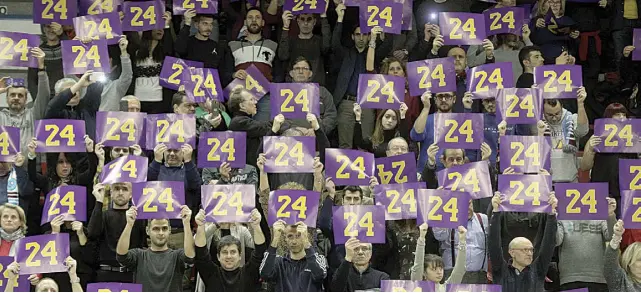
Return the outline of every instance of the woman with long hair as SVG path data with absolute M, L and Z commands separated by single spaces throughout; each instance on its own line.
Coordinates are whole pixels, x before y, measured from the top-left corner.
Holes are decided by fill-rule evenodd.
M 578 38 L 580 34 L 578 30 L 571 28 L 575 25 L 575 21 L 565 15 L 565 0 L 541 0 L 535 17 L 531 21 L 530 26 L 531 30 L 531 34 L 530 38 L 533 43 L 541 48 L 541 52 L 546 58 L 546 64 L 554 64 L 554 60 L 567 48 L 575 48 L 578 43 Z M 547 20 L 549 13 L 552 17 Z
M 622 240 L 622 236 L 625 230 L 621 219 L 614 226 L 612 239 L 607 245 L 604 257 L 604 275 L 610 292 L 641 292 L 641 242 L 635 242 L 626 248 L 619 258 L 619 246 Z
M 363 139 L 361 124 L 361 117 L 362 111 L 359 104 L 354 104 L 354 110 L 356 121 L 356 126 L 354 132 L 354 146 L 375 154 L 375 157 L 385 157 L 386 155 L 387 143 L 395 137 L 402 137 L 409 142 L 409 126 L 405 116 L 408 107 L 402 102 L 400 110 L 395 110 L 387 109 L 380 111 L 376 119 L 374 131 L 370 139 Z

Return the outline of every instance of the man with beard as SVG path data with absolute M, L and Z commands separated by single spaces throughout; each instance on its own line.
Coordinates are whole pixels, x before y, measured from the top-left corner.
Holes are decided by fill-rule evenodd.
M 351 38 L 354 42 L 354 47 L 344 47 L 341 41 L 343 30 L 343 20 L 346 8 L 344 4 L 338 4 L 336 10 L 338 17 L 332 38 L 332 48 L 335 60 L 339 60 L 343 63 L 335 67 L 340 69 L 337 74 L 336 86 L 333 95 L 334 101 L 334 105 L 337 105 L 338 117 L 341 122 L 338 126 L 338 135 L 340 148 L 352 149 L 353 145 L 355 118 L 353 110 L 353 104 L 357 101 L 358 82 L 360 74 L 366 73 L 366 59 L 368 44 L 371 44 L 370 39 L 370 34 L 366 33 L 362 33 L 360 27 L 356 27 L 352 32 Z M 371 136 L 374 128 L 374 115 L 373 111 L 364 111 L 362 124 L 364 128 L 363 133 L 364 138 Z M 391 52 L 392 45 L 391 38 L 387 38 L 383 45 L 377 44 L 375 55 L 377 59 L 373 64 L 381 64 L 381 60 Z M 375 42 L 380 42 L 377 37 Z
M 185 10 L 184 19 L 185 24 L 181 29 L 174 48 L 178 57 L 195 61 L 203 62 L 205 68 L 218 68 L 219 64 L 219 56 L 217 51 L 218 45 L 216 41 L 209 38 L 212 33 L 214 19 L 213 15 L 205 14 L 196 14 L 194 9 Z M 190 36 L 192 22 L 196 26 L 197 30 L 196 35 Z
M 524 70 L 519 64 L 519 52 L 521 47 L 526 46 L 532 46 L 533 44 L 529 37 L 531 32 L 527 24 L 523 24 L 522 29 L 522 33 L 523 41 L 521 41 L 517 35 L 508 33 L 496 35 L 497 43 L 497 48 L 494 50 L 495 62 L 511 62 L 513 69 L 514 80 L 517 80 Z M 472 45 L 467 52 L 467 63 L 470 68 L 486 63 L 486 54 L 482 47 L 477 45 Z
M 14 85 L 10 85 L 4 88 L 0 88 L 0 93 L 6 93 L 7 104 L 8 108 L 0 110 L 0 125 L 5 126 L 17 127 L 20 131 L 20 148 L 25 156 L 27 155 L 27 146 L 31 140 L 35 136 L 33 128 L 35 121 L 44 118 L 45 112 L 48 104 L 51 98 L 48 74 L 45 70 L 45 53 L 39 48 L 32 48 L 30 54 L 38 60 L 38 71 L 37 76 L 38 92 L 35 100 L 31 106 L 27 107 L 28 90 L 24 86 Z
M 534 83 L 534 78 L 533 71 L 535 67 L 542 66 L 544 63 L 544 59 L 541 52 L 540 48 L 536 46 L 527 46 L 522 48 L 519 52 L 519 61 L 523 70 L 523 72 L 518 78 L 516 85 L 517 88 L 531 88 Z
M 64 77 L 62 64 L 61 41 L 68 39 L 66 35 L 64 35 L 62 26 L 59 23 L 53 22 L 42 26 L 42 35 L 44 36 L 42 44 L 38 47 L 45 53 L 44 69 L 36 68 L 28 68 L 28 83 L 29 91 L 33 97 L 35 96 L 41 83 L 39 82 L 40 76 L 39 72 L 44 71 L 49 78 L 49 94 L 56 92 L 54 86 L 56 82 Z
M 167 219 L 152 219 L 148 221 L 146 232 L 150 239 L 150 249 L 142 249 L 138 248 L 130 249 L 130 239 L 137 215 L 137 208 L 132 206 L 126 211 L 126 224 L 118 241 L 116 250 L 118 263 L 134 272 L 134 282 L 142 284 L 144 292 L 177 292 L 182 291 L 182 280 L 186 264 L 192 264 L 195 256 L 194 242 L 190 226 L 190 221 L 192 212 L 187 205 L 182 205 L 180 213 L 184 232 L 184 249 L 172 250 L 168 245 L 171 230 Z
M 491 269 L 494 283 L 502 286 L 503 290 L 507 291 L 528 292 L 543 292 L 546 274 L 550 263 L 554 253 L 557 228 L 556 210 L 558 202 L 552 191 L 549 196 L 549 203 L 551 207 L 551 213 L 547 215 L 546 219 L 545 230 L 542 239 L 540 250 L 536 251 L 531 241 L 523 237 L 517 237 L 511 240 L 509 244 L 509 250 L 510 260 L 505 260 L 502 245 L 502 235 L 501 230 L 503 226 L 501 214 L 499 207 L 502 197 L 506 196 L 497 192 L 492 199 L 493 214 L 492 212 L 488 242 L 489 250 L 489 256 L 492 267 Z
M 311 61 L 305 57 L 301 56 L 293 60 L 290 67 L 289 75 L 294 83 L 310 83 L 319 82 L 314 79 L 314 77 L 317 73 L 324 75 L 323 68 L 319 69 L 315 67 L 311 64 L 318 63 L 323 64 L 321 57 L 320 59 L 315 61 Z M 333 95 L 321 84 L 319 85 L 320 103 L 320 115 L 319 120 L 322 131 L 326 134 L 330 133 L 335 129 L 337 122 L 336 120 L 337 116 L 336 108 L 334 104 Z M 306 128 L 312 128 L 308 121 L 301 119 L 290 120 L 293 125 Z
M 175 93 L 172 98 L 172 107 L 175 114 L 182 114 L 195 115 L 198 104 L 190 100 L 188 96 L 184 93 L 184 89 L 182 85 L 178 92 Z M 208 114 L 201 118 L 196 119 L 197 124 L 196 127 L 198 137 L 201 132 L 210 131 L 223 131 L 227 130 L 227 125 L 223 122 L 223 118 L 220 113 L 216 113 L 216 115 L 212 114 Z
M 427 150 L 434 142 L 434 118 L 436 113 L 451 113 L 456 100 L 456 92 L 449 92 L 437 93 L 435 99 L 437 112 L 431 115 L 429 114 L 431 105 L 432 94 L 429 91 L 424 93 L 421 97 L 423 108 L 415 122 L 410 134 L 410 138 L 414 141 L 421 143 L 421 148 L 417 168 L 420 169 L 424 167 L 427 162 L 428 154 Z M 437 170 L 442 169 L 442 164 L 437 163 Z
M 201 178 L 195 164 L 192 159 L 193 148 L 189 144 L 182 145 L 181 149 L 170 149 L 164 144 L 159 144 L 154 149 L 154 159 L 149 166 L 147 180 L 150 181 L 175 181 L 184 182 L 185 200 L 185 206 L 196 209 L 200 206 L 201 198 L 200 194 Z M 171 220 L 171 235 L 168 235 L 169 243 L 169 247 L 176 249 L 183 248 L 183 234 L 191 234 L 191 230 L 189 226 L 184 230 L 177 220 Z
M 132 197 L 132 183 L 112 183 L 110 191 L 112 206 L 103 212 L 106 188 L 107 186 L 99 183 L 94 185 L 93 190 L 93 194 L 96 200 L 96 203 L 88 224 L 88 239 L 98 243 L 98 256 L 99 268 L 96 272 L 96 282 L 124 282 L 129 283 L 133 282 L 133 272 L 127 268 L 120 265 L 116 258 L 116 249 L 118 241 L 127 223 L 127 218 L 126 213 L 129 208 L 129 203 Z M 146 244 L 145 226 L 144 221 L 137 221 L 132 228 L 132 233 L 129 246 L 133 248 L 143 248 Z
M 259 291 L 260 287 L 260 282 L 259 267 L 261 263 L 264 253 L 267 248 L 265 237 L 260 226 L 261 219 L 261 215 L 257 209 L 253 209 L 251 213 L 250 225 L 253 232 L 253 236 L 255 248 L 248 263 L 242 267 L 240 263 L 242 254 L 240 241 L 233 236 L 229 235 L 222 237 L 217 246 L 218 255 L 217 256 L 220 266 L 211 260 L 207 246 L 205 231 L 205 211 L 201 209 L 195 219 L 197 226 L 197 230 L 195 238 L 195 248 L 196 252 L 195 265 L 205 285 L 205 292 L 224 292 Z
M 295 60 L 300 57 L 304 57 L 309 63 L 309 67 L 317 70 L 310 80 L 303 82 L 310 82 L 317 83 L 321 86 L 325 86 L 325 78 L 324 57 L 330 52 L 331 46 L 331 30 L 327 17 L 326 12 L 320 15 L 321 23 L 321 36 L 314 35 L 313 30 L 316 24 L 317 19 L 315 14 L 301 14 L 294 16 L 291 11 L 284 11 L 282 15 L 283 27 L 278 49 L 279 59 L 284 62 Z M 290 37 L 289 32 L 290 23 L 295 16 L 299 29 L 299 34 L 295 37 Z M 325 9 L 330 6 L 328 4 Z
M 325 257 L 317 253 L 310 243 L 307 226 L 303 223 L 299 222 L 295 225 L 286 225 L 284 221 L 279 220 L 273 224 L 273 232 L 271 245 L 268 249 L 260 266 L 260 276 L 266 281 L 271 282 L 275 282 L 275 292 L 321 292 L 323 281 L 327 275 L 327 265 Z M 277 256 L 276 251 L 282 236 L 285 240 L 285 244 L 288 250 L 286 256 Z
M 367 290 L 381 287 L 381 281 L 390 279 L 388 274 L 372 268 L 371 269 L 370 262 L 372 255 L 372 245 L 368 243 L 362 243 L 357 239 L 352 237 L 345 242 L 346 255 L 344 259 L 332 279 L 331 290 L 338 292 L 351 292 Z

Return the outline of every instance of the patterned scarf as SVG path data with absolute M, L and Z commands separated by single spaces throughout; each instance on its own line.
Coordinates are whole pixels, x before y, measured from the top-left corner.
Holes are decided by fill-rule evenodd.
M 17 182 L 17 177 L 15 169 L 12 168 L 7 183 L 7 196 L 8 202 L 15 205 L 19 205 L 19 196 L 18 198 L 19 192 Z M 4 236 L 3 234 L 3 238 L 4 240 Z
M 14 256 L 15 252 L 15 241 L 24 237 L 24 236 L 23 232 L 21 228 L 17 230 L 12 233 L 7 233 L 4 229 L 0 228 L 0 238 L 3 240 L 12 242 L 12 245 L 10 249 L 8 257 L 9 256 Z

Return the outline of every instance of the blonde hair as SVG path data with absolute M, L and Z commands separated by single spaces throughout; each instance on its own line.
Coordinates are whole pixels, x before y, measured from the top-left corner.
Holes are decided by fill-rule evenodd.
M 547 3 L 548 9 L 550 9 L 549 0 L 542 0 L 539 4 L 537 8 L 537 16 L 545 16 L 547 13 L 547 8 L 545 11 L 543 8 Z M 560 13 L 562 15 L 566 14 L 565 13 L 566 0 L 560 0 L 561 4 Z
M 278 190 L 308 190 L 302 184 L 295 182 L 288 182 L 283 184 L 278 187 Z
M 639 259 L 641 259 L 641 242 L 634 242 L 634 243 L 628 246 L 622 255 L 621 258 L 620 264 L 628 276 L 631 276 L 631 272 L 630 268 L 633 263 Z
M 23 234 L 26 234 L 27 230 L 26 219 L 25 213 L 23 209 L 20 206 L 9 203 L 4 203 L 6 204 L 0 205 L 0 219 L 4 213 L 5 209 L 10 209 L 15 210 L 18 214 L 19 218 L 22 223 L 21 227 Z

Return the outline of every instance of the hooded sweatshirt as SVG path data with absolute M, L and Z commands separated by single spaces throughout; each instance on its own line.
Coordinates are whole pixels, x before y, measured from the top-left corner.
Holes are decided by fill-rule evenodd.
M 230 81 L 232 80 L 231 76 L 238 70 L 247 68 L 252 65 L 255 65 L 268 80 L 272 82 L 272 69 L 273 61 L 275 58 L 278 44 L 271 40 L 262 38 L 252 43 L 252 42 L 243 37 L 237 40 L 229 42 L 229 49 L 228 51 L 231 55 L 226 56 L 227 67 L 225 72 L 227 76 L 226 81 Z

